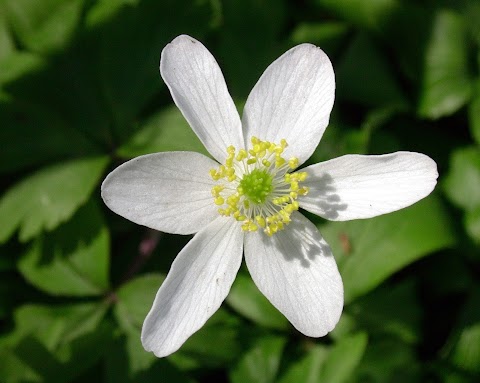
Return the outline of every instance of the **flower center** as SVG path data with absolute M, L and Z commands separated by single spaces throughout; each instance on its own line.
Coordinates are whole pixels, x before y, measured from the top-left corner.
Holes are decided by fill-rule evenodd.
M 248 200 L 253 203 L 258 204 L 264 203 L 266 199 L 270 194 L 272 192 L 273 188 L 272 182 L 273 178 L 267 170 L 255 168 L 249 174 L 245 174 L 241 180 L 239 186 L 236 190 L 240 189 Z
M 219 215 L 230 216 L 243 223 L 241 227 L 245 231 L 257 231 L 260 227 L 269 237 L 289 224 L 292 212 L 299 209 L 298 196 L 308 194 L 308 188 L 300 186 L 307 176 L 306 172 L 289 173 L 298 166 L 298 158 L 292 157 L 288 161 L 281 155 L 288 144 L 283 138 L 278 144 L 251 137 L 252 146 L 248 151 L 244 149 L 237 150 L 232 145 L 227 148 L 227 157 L 225 164 L 216 169 L 210 169 L 210 176 L 218 183 L 211 189 L 215 204 L 219 206 Z

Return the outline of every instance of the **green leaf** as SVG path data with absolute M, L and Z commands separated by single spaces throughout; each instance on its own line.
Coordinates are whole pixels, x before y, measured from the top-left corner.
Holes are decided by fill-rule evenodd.
M 450 158 L 450 165 L 448 174 L 446 176 L 442 185 L 447 196 L 457 206 L 467 210 L 472 210 L 480 206 L 480 149 L 477 147 L 467 147 L 457 149 L 453 152 Z
M 98 150 L 81 132 L 75 129 L 64 120 L 57 111 L 52 110 L 52 106 L 43 107 L 24 102 L 5 94 L 4 99 L 0 99 L 0 119 L 2 123 L 2 129 L 0 129 L 0 141 L 5 144 L 0 153 L 0 173 L 10 173 L 27 168 L 41 166 L 56 161 L 82 157 L 98 155 Z M 17 53 L 0 63 L 0 75 L 28 77 L 37 65 L 44 65 L 34 56 Z M 13 70 L 8 74 L 9 69 L 2 64 L 9 64 Z
M 365 220 L 329 223 L 319 229 L 331 247 L 339 265 L 345 289 L 345 299 L 347 303 L 365 294 L 373 289 L 394 273 L 417 260 L 440 249 L 448 247 L 454 244 L 455 238 L 450 219 L 447 215 L 440 201 L 435 196 L 431 196 L 410 207 L 396 212 Z
M 329 348 L 323 345 L 317 344 L 311 347 L 301 359 L 289 366 L 279 380 L 278 383 L 296 383 L 300 382 L 305 383 L 316 383 L 321 381 L 320 379 L 322 368 L 329 352 Z
M 465 218 L 465 224 L 466 230 L 469 236 L 478 244 L 480 244 L 480 206 L 479 206 L 473 210 L 467 211 Z
M 220 368 L 238 359 L 245 345 L 254 332 L 249 328 L 245 328 L 239 319 L 224 309 L 220 308 L 207 322 L 200 330 L 192 335 L 178 351 L 168 357 L 171 361 L 183 370 L 203 368 Z
M 19 370 L 3 367 L 0 361 L 0 381 L 5 382 L 26 382 L 29 376 L 34 377 L 33 381 L 57 383 L 69 382 L 84 371 L 96 364 L 107 348 L 98 345 L 106 345 L 111 337 L 111 328 L 102 320 L 108 308 L 108 303 L 98 303 L 86 303 L 57 306 L 29 305 L 23 306 L 15 312 L 15 329 L 9 337 L 8 341 L 2 345 L 0 353 L 6 353 L 10 361 L 14 363 Z
M 366 34 L 357 34 L 344 53 L 340 62 L 336 69 L 338 97 L 350 101 L 367 106 L 385 106 L 390 105 L 407 107 L 407 101 L 404 96 L 383 53 Z
M 441 10 L 435 14 L 430 40 L 426 48 L 423 76 L 420 91 L 418 110 L 420 116 L 434 119 L 454 113 L 468 101 L 471 95 L 471 86 L 472 80 L 469 73 L 468 65 L 469 51 L 467 41 L 467 36 L 464 19 L 459 15 L 451 11 Z
M 341 339 L 347 334 L 355 331 L 365 331 L 369 334 L 375 336 L 379 336 L 387 334 L 397 337 L 402 341 L 406 343 L 418 343 L 421 339 L 421 316 L 422 312 L 417 295 L 416 287 L 412 280 L 408 280 L 399 284 L 391 286 L 383 286 L 360 298 L 346 307 L 338 324 L 332 334 L 333 337 Z
M 116 293 L 117 301 L 114 310 L 115 317 L 122 328 L 126 333 L 133 332 L 139 335 L 143 322 L 153 303 L 156 294 L 166 276 L 159 274 L 146 274 L 138 277 L 129 281 L 121 286 Z
M 375 383 L 382 383 L 386 382 L 395 383 L 401 383 L 405 382 L 414 383 L 420 383 L 425 381 L 421 379 L 420 371 L 420 367 L 417 361 L 416 350 L 396 339 L 392 338 L 382 338 L 378 339 L 372 339 L 366 349 L 362 362 L 354 372 L 352 377 L 348 382 L 357 383 L 362 383 L 366 382 Z
M 40 1 L 32 0 L 5 0 L 5 7 L 10 21 L 16 36 L 25 47 L 30 50 L 42 53 L 56 51 L 65 47 L 71 40 L 81 20 L 84 4 L 84 0 L 44 0 Z
M 50 231 L 71 217 L 80 206 L 85 203 L 96 186 L 108 163 L 108 157 L 96 157 L 70 161 L 45 168 L 32 175 L 25 178 L 7 191 L 0 200 L 0 243 L 4 242 L 12 235 L 15 230 L 19 229 L 19 238 L 23 243 L 45 230 Z
M 227 298 L 227 303 L 231 306 L 238 312 L 259 325 L 274 329 L 284 330 L 288 328 L 289 324 L 287 320 L 268 300 L 258 289 L 253 282 L 250 277 L 240 272 L 236 278 L 234 283 Z
M 166 91 L 158 71 L 160 53 L 164 46 L 168 43 L 177 35 L 184 33 L 200 38 L 207 31 L 211 15 L 211 6 L 207 1 L 195 2 L 188 0 L 165 0 L 163 1 L 143 1 L 126 6 L 115 14 L 114 22 L 106 23 L 101 26 L 101 37 L 94 43 L 98 44 L 98 58 L 94 67 L 101 83 L 102 96 L 106 99 L 107 107 L 110 113 L 114 144 L 119 145 L 128 140 L 139 112 L 146 108 L 146 104 L 162 89 Z M 88 29 L 98 35 L 98 25 Z
M 335 56 L 343 50 L 342 47 L 348 35 L 349 31 L 348 25 L 346 23 L 338 22 L 331 22 L 326 21 L 319 23 L 310 23 L 302 22 L 292 32 L 291 40 L 294 44 L 309 43 L 317 45 L 331 57 Z
M 0 62 L 10 55 L 14 52 L 14 43 L 10 32 L 7 24 L 7 20 L 5 16 L 4 5 L 0 3 Z
M 347 381 L 359 363 L 365 351 L 367 344 L 367 337 L 366 333 L 356 333 L 343 338 L 332 346 L 328 347 L 321 345 L 316 345 L 309 349 L 304 357 L 287 369 L 285 373 L 279 381 L 279 383 L 295 383 L 299 382 L 306 383 L 326 382 L 333 383 L 341 383 Z
M 86 24 L 88 28 L 98 27 L 114 18 L 121 10 L 126 8 L 131 7 L 137 6 L 140 0 L 98 0 L 92 6 L 89 10 L 86 20 Z
M 49 294 L 61 296 L 84 296 L 104 294 L 108 288 L 109 282 L 109 234 L 99 210 L 95 204 L 90 203 L 78 210 L 71 220 L 54 231 L 39 237 L 34 240 L 18 263 L 19 269 L 23 276 L 33 285 Z
M 207 155 L 208 153 L 179 110 L 176 106 L 171 106 L 164 109 L 150 118 L 145 122 L 141 124 L 139 128 L 126 143 L 117 150 L 118 155 L 128 158 L 150 153 L 166 151 L 190 151 L 199 152 Z
M 246 382 L 257 383 L 271 383 L 275 382 L 278 371 L 283 350 L 286 343 L 286 339 L 278 336 L 266 336 L 259 339 L 249 351 L 245 353 L 234 368 L 230 372 L 230 379 L 232 383 L 242 383 Z
M 469 105 L 468 111 L 469 113 L 469 125 L 471 133 L 477 144 L 480 144 L 480 80 L 477 79 L 475 88 L 475 92 L 473 97 Z
M 480 300 L 480 288 L 477 284 L 472 291 L 468 300 L 463 308 L 462 312 L 453 332 L 450 336 L 444 351 L 448 360 L 449 360 L 457 367 L 463 370 L 476 374 L 480 373 L 480 315 L 478 309 L 478 303 Z
M 156 381 L 182 383 L 191 383 L 194 381 L 189 378 L 166 358 L 157 358 L 151 353 L 145 351 L 142 346 L 138 335 L 129 334 L 116 340 L 111 346 L 106 358 L 106 383 L 152 382 Z
M 360 363 L 367 346 L 367 333 L 358 333 L 339 340 L 332 348 L 324 362 L 319 381 L 333 383 L 339 383 L 346 382 L 350 378 L 352 373 Z

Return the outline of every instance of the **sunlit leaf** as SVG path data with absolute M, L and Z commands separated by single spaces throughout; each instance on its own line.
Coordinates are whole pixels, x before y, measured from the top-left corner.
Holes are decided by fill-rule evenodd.
M 431 196 L 410 207 L 399 211 L 367 220 L 361 220 L 331 223 L 320 228 L 328 243 L 332 246 L 333 252 L 337 258 L 345 289 L 345 301 L 349 302 L 373 289 L 395 272 L 417 260 L 440 249 L 451 246 L 455 243 L 455 237 L 450 220 L 438 198 Z
M 83 296 L 104 294 L 108 288 L 109 282 L 109 267 L 110 245 L 109 234 L 98 209 L 94 204 L 90 203 L 78 211 L 71 220 L 54 231 L 36 238 L 18 263 L 20 272 L 32 284 L 49 294 L 63 296 Z
M 85 203 L 96 186 L 108 162 L 108 157 L 95 157 L 70 161 L 45 168 L 25 178 L 10 188 L 0 199 L 0 243 L 5 241 L 13 234 L 15 230 L 19 229 L 19 237 L 21 241 L 26 241 L 45 230 L 50 231 L 71 217 L 78 208 Z

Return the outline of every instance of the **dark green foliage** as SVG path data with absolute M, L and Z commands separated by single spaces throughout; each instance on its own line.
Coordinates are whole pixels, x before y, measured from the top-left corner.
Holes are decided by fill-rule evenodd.
M 480 5 L 476 0 L 443 1 L 375 0 L 166 0 L 0 0 L 0 277 L 0 383 L 66 382 L 220 382 L 283 383 L 429 382 L 462 383 L 480 382 Z M 158 233 L 131 223 L 107 210 L 99 197 L 100 183 L 108 171 L 131 157 L 153 152 L 177 150 L 206 151 L 174 105 L 158 71 L 160 52 L 167 43 L 183 32 L 203 41 L 219 62 L 236 103 L 241 106 L 264 68 L 291 46 L 307 41 L 323 48 L 333 61 L 338 89 L 330 126 L 310 162 L 316 162 L 348 153 L 383 153 L 398 150 L 422 151 L 439 163 L 439 185 L 432 196 L 405 210 L 368 220 L 328 223 L 310 215 L 332 248 L 344 281 L 346 302 L 342 318 L 334 331 L 326 338 L 310 339 L 300 335 L 257 289 L 243 267 L 223 307 L 174 354 L 161 360 L 144 351 L 139 340 L 142 323 L 174 257 L 189 238 Z

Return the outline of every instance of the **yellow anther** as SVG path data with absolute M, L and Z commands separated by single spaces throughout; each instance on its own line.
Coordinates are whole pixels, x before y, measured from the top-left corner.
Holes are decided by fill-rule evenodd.
M 249 165 L 253 164 L 257 162 L 257 159 L 255 158 L 251 158 L 247 160 L 247 164 Z
M 298 181 L 302 181 L 301 182 L 305 181 L 308 175 L 308 173 L 306 172 L 300 172 L 296 173 L 297 175 Z
M 266 159 L 263 159 L 262 162 L 263 165 L 268 168 L 269 167 L 271 166 L 271 162 Z
M 244 149 L 240 149 L 236 157 L 237 162 L 238 161 L 242 161 L 244 159 L 248 157 L 248 154 L 246 150 Z
M 276 156 L 275 161 L 275 167 L 281 167 L 284 163 L 285 165 L 286 160 L 282 157 L 280 156 Z
M 290 190 L 293 191 L 297 191 L 299 190 L 299 186 L 297 181 L 292 181 L 290 184 Z
M 309 188 L 307 187 L 303 187 L 299 189 L 298 192 L 299 195 L 307 195 L 309 191 Z
M 234 154 L 235 152 L 235 147 L 231 145 L 227 148 L 227 153 L 230 154 Z
M 296 169 L 294 168 L 298 167 L 299 162 L 298 158 L 294 157 L 292 157 L 288 162 L 288 164 L 291 169 Z
M 295 210 L 292 204 L 289 204 L 284 207 L 284 211 L 288 213 L 289 214 L 290 214 Z
M 265 219 L 261 216 L 257 215 L 255 218 L 256 221 L 260 227 L 264 228 L 266 227 L 266 223 Z
M 257 137 L 253 136 L 251 138 L 251 143 L 254 145 L 258 143 L 260 141 Z
M 298 201 L 294 201 L 293 200 L 292 205 L 294 209 L 295 210 L 299 210 L 299 205 Z
M 288 145 L 287 141 L 285 139 L 281 139 L 280 144 L 283 149 L 287 147 Z
M 298 197 L 299 192 L 301 195 L 301 190 L 304 188 L 300 189 L 299 189 L 298 193 L 293 191 L 292 190 L 289 194 L 289 196 L 293 199 L 299 198 Z
M 256 231 L 258 230 L 258 226 L 255 223 L 251 222 L 250 222 L 248 226 L 248 230 L 252 232 Z
M 214 200 L 214 201 L 216 205 L 223 205 L 224 203 L 225 202 L 223 197 L 219 196 Z

